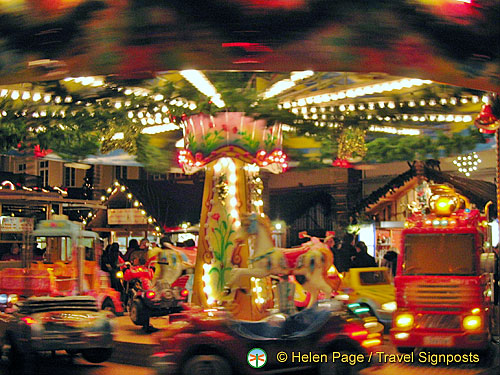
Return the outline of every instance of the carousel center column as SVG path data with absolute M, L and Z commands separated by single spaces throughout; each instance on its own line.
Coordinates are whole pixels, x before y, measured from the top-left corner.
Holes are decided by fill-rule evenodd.
M 273 305 L 273 297 L 271 282 L 267 277 L 261 279 L 245 277 L 229 302 L 225 294 L 225 287 L 232 269 L 236 267 L 247 268 L 253 252 L 252 241 L 241 235 L 241 221 L 243 216 L 253 213 L 263 215 L 263 184 L 258 172 L 263 168 L 274 173 L 281 173 L 287 167 L 285 154 L 281 150 L 282 141 L 281 125 L 276 123 L 268 128 L 266 120 L 257 120 L 238 112 L 224 112 L 213 116 L 202 114 L 189 117 L 183 123 L 185 149 L 179 153 L 179 162 L 186 174 L 192 174 L 202 170 L 206 171 L 200 223 L 200 230 L 193 288 L 193 302 L 204 308 L 214 308 L 224 305 L 236 318 L 248 320 L 257 320 L 266 316 Z

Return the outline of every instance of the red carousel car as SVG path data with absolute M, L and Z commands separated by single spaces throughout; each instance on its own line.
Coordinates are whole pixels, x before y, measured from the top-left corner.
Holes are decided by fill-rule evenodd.
M 158 351 L 151 358 L 153 366 L 160 375 L 177 374 L 195 375 L 208 373 L 220 375 L 239 373 L 253 374 L 263 371 L 271 373 L 310 368 L 318 368 L 321 374 L 355 374 L 362 368 L 369 366 L 374 359 L 367 355 L 381 343 L 380 334 L 370 330 L 352 312 L 340 306 L 336 311 L 316 309 L 306 309 L 296 314 L 288 316 L 280 314 L 272 316 L 265 321 L 254 322 L 231 320 L 226 312 L 215 310 L 192 310 L 177 314 L 171 315 L 171 323 L 168 328 L 158 333 L 159 346 Z

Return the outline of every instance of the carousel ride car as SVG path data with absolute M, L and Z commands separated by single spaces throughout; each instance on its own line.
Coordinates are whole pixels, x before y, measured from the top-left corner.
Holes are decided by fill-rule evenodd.
M 126 263 L 122 272 L 124 285 L 123 292 L 123 301 L 129 312 L 130 318 L 134 324 L 146 328 L 150 327 L 150 318 L 168 315 L 174 313 L 181 312 L 183 303 L 188 302 L 189 290 L 185 288 L 190 276 L 184 272 L 193 266 L 186 262 L 176 250 L 168 249 L 161 249 L 143 265 L 134 266 Z
M 27 254 L 28 261 L 26 267 L 11 267 L 0 270 L 0 311 L 9 312 L 16 302 L 30 296 L 43 296 L 86 295 L 94 297 L 101 309 L 110 311 L 117 315 L 122 315 L 123 311 L 119 292 L 111 288 L 109 277 L 108 273 L 101 270 L 99 266 L 99 258 L 101 247 L 98 234 L 94 232 L 83 230 L 81 224 L 71 221 L 64 215 L 53 215 L 51 220 L 40 220 L 32 234 L 34 241 Z M 43 251 L 43 258 L 36 259 L 36 250 Z
M 111 357 L 113 350 L 113 338 L 114 324 L 109 311 L 99 311 L 96 299 L 90 296 L 66 296 L 64 297 L 31 297 L 16 305 L 13 313 L 0 313 L 0 355 L 4 349 L 7 356 L 9 365 L 12 369 L 20 370 L 30 374 L 33 369 L 33 355 L 39 352 L 65 350 L 72 355 L 81 354 L 84 359 L 93 363 L 99 363 L 107 360 Z
M 255 322 L 232 320 L 227 312 L 214 309 L 184 311 L 180 314 L 171 315 L 171 324 L 158 335 L 159 343 L 158 350 L 151 358 L 152 365 L 160 375 L 176 374 L 195 375 L 210 372 L 218 375 L 238 373 L 257 373 L 263 370 L 269 373 L 316 368 L 323 374 L 354 374 L 361 369 L 371 364 L 367 355 L 381 343 L 380 333 L 375 332 L 341 304 L 336 311 L 319 308 L 310 308 L 293 315 L 278 314 L 272 315 L 264 320 Z M 255 348 L 259 348 L 267 354 L 267 361 L 263 369 L 257 370 L 247 360 L 250 351 Z M 317 358 L 316 362 L 306 358 Z M 348 358 L 355 359 L 349 363 Z

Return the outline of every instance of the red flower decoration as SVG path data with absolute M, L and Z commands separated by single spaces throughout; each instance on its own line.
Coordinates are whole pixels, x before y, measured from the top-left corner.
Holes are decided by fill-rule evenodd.
M 334 166 L 344 168 L 351 168 L 354 166 L 350 162 L 345 159 L 341 159 L 337 158 L 332 164 Z
M 235 126 L 234 128 L 233 126 L 232 132 L 235 134 L 239 133 L 238 132 L 238 128 Z
M 213 122 L 209 122 L 209 127 L 210 129 L 215 127 L 214 123 Z
M 34 157 L 36 158 L 40 158 L 44 157 L 48 154 L 52 152 L 52 150 L 50 149 L 41 149 L 39 145 L 35 145 L 34 150 Z
M 215 212 L 212 216 L 212 220 L 213 219 L 217 221 L 220 219 L 220 214 L 216 213 Z
M 226 124 L 222 124 L 222 128 L 225 132 L 226 130 L 227 132 L 228 128 Z

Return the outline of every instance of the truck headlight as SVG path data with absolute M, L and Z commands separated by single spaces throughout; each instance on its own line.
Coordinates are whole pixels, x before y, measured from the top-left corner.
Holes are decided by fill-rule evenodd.
M 16 304 L 18 301 L 18 295 L 16 294 L 12 294 L 8 296 L 8 302 L 12 304 Z
M 388 302 L 381 305 L 381 309 L 388 312 L 393 312 L 396 310 L 397 306 L 395 301 L 390 301 L 392 302 Z
M 480 328 L 482 324 L 482 320 L 480 316 L 474 315 L 469 315 L 464 318 L 462 324 L 464 329 L 469 330 L 476 330 Z
M 0 294 L 0 304 L 6 304 L 8 301 L 8 295 L 6 294 Z
M 414 318 L 412 314 L 408 313 L 402 313 L 397 316 L 395 320 L 395 325 L 400 328 L 410 328 L 414 323 Z

